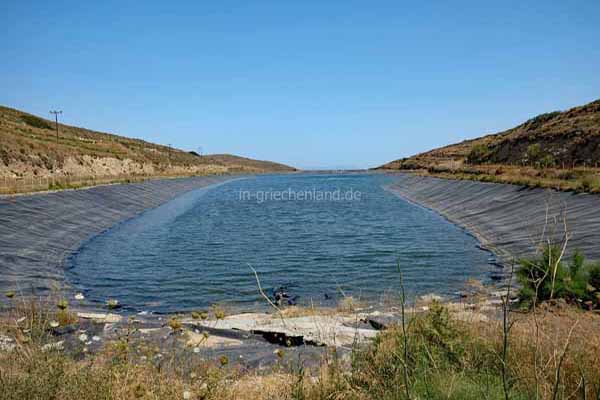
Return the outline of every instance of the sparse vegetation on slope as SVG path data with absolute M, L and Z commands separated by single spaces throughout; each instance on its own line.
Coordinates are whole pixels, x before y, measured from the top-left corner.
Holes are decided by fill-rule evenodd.
M 171 176 L 200 175 L 218 173 L 249 173 L 293 171 L 293 168 L 280 164 L 229 155 L 200 155 L 136 139 L 60 124 L 57 137 L 54 122 L 10 108 L 0 107 L 0 178 L 23 179 L 45 177 L 103 177 L 118 176 L 121 180 L 125 176 Z
M 537 116 L 516 127 L 503 132 L 447 146 L 411 157 L 390 162 L 378 168 L 390 170 L 410 170 L 445 178 L 468 179 L 506 183 L 514 183 L 537 187 L 548 187 L 564 190 L 575 190 L 589 192 L 600 192 L 600 99 L 591 103 L 562 112 L 552 112 Z

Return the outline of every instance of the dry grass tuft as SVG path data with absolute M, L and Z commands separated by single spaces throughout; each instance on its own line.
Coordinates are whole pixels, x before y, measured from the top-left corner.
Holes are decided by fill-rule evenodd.
M 502 376 L 503 331 L 501 322 L 464 322 L 453 319 L 450 311 L 439 302 L 432 302 L 428 313 L 410 314 L 406 322 L 406 336 L 400 325 L 381 332 L 373 342 L 357 346 L 347 355 L 332 347 L 325 351 L 320 367 L 310 371 L 303 368 L 302 362 L 278 363 L 272 369 L 241 371 L 226 355 L 216 355 L 211 359 L 181 360 L 181 353 L 160 351 L 155 344 L 132 341 L 127 337 L 108 343 L 100 353 L 83 356 L 63 351 L 42 351 L 44 344 L 57 340 L 48 334 L 49 322 L 57 318 L 57 312 L 69 312 L 56 309 L 56 301 L 39 302 L 10 299 L 15 305 L 4 317 L 1 334 L 11 337 L 16 345 L 11 351 L 0 351 L 0 399 L 60 399 L 69 400 L 108 399 L 257 399 L 400 399 L 409 398 L 446 399 L 504 399 Z M 513 327 L 510 331 L 507 364 L 510 399 L 584 398 L 595 399 L 600 393 L 600 315 L 558 302 L 551 306 L 543 303 L 535 312 L 512 312 Z M 284 311 L 291 315 L 318 311 L 291 306 Z M 174 340 L 185 340 L 185 336 L 173 335 Z

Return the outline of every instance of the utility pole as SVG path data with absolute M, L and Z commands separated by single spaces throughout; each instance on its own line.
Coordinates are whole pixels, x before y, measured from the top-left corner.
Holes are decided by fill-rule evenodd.
M 169 142 L 168 147 L 168 155 L 169 167 L 171 167 L 171 146 L 172 146 Z
M 50 114 L 54 114 L 55 118 L 56 134 L 56 140 L 58 144 L 59 136 L 59 132 L 58 119 L 58 115 L 63 113 L 61 112 L 63 111 L 52 110 L 54 111 L 50 111 Z

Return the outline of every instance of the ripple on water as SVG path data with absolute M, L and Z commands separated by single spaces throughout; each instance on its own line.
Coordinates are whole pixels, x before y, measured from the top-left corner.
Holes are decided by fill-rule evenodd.
M 432 292 L 449 295 L 458 291 L 469 277 L 487 281 L 492 268 L 488 264 L 489 253 L 477 248 L 475 238 L 430 211 L 408 203 L 382 188 L 394 178 L 378 175 L 302 175 L 264 176 L 231 182 L 211 189 L 188 193 L 166 204 L 119 225 L 89 241 L 71 257 L 68 279 L 85 293 L 89 300 L 103 303 L 109 297 L 119 298 L 129 309 L 138 311 L 149 307 L 158 312 L 168 312 L 206 307 L 217 302 L 244 305 L 262 304 L 249 264 L 259 272 L 263 286 L 267 289 L 285 285 L 301 302 L 330 305 L 340 291 L 376 302 L 384 292 L 396 292 L 398 285 L 397 262 L 401 265 L 406 286 L 411 296 Z M 299 191 L 354 190 L 362 193 L 360 201 L 244 201 L 239 198 L 240 191 L 289 190 Z

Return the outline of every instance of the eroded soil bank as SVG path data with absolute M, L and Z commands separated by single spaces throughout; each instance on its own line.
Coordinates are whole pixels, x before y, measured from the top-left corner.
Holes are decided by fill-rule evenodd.
M 569 235 L 568 253 L 579 248 L 589 260 L 600 260 L 600 196 L 591 194 L 553 191 L 547 189 L 529 188 L 513 185 L 490 183 L 462 180 L 450 180 L 399 173 L 396 182 L 388 188 L 403 198 L 438 212 L 452 222 L 465 228 L 476 236 L 488 248 L 496 253 L 505 264 L 516 258 L 531 255 L 542 239 L 559 241 L 564 238 L 565 228 Z
M 232 176 L 211 176 L 175 179 L 155 180 L 123 185 L 109 185 L 77 190 L 72 190 L 23 196 L 0 197 L 0 289 L 18 289 L 28 292 L 33 288 L 42 291 L 63 283 L 63 270 L 65 258 L 78 248 L 82 242 L 121 222 L 149 209 L 156 207 L 186 192 L 231 180 Z

